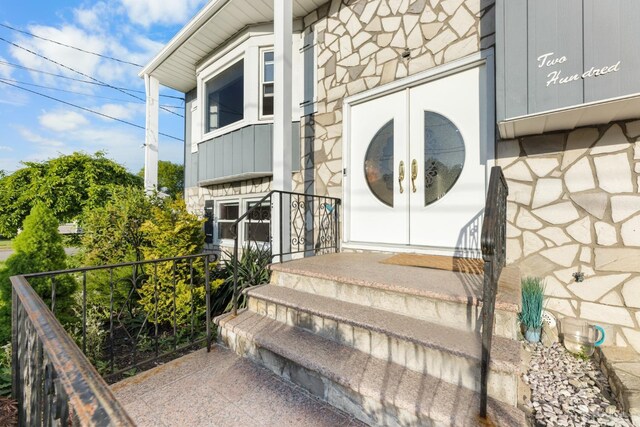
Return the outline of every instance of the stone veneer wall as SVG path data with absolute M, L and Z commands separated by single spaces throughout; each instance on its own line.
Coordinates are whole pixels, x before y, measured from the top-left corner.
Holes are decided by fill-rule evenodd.
M 546 280 L 547 308 L 558 315 L 588 319 L 605 326 L 608 333 L 607 343 L 622 346 L 630 345 L 640 352 L 640 194 L 640 120 L 548 134 L 497 142 L 498 164 L 503 167 L 509 186 L 507 237 L 507 263 L 519 265 L 524 274 L 542 277 Z M 584 274 L 584 282 L 577 282 L 573 276 L 576 271 Z
M 305 31 L 315 31 L 317 44 L 317 112 L 314 117 L 312 135 L 306 138 L 314 141 L 312 149 L 304 150 L 303 168 L 314 168 L 315 194 L 342 197 L 342 103 L 344 98 L 463 57 L 494 45 L 494 0 L 333 0 L 304 18 Z M 404 52 L 410 52 L 410 59 L 403 59 Z
M 205 201 L 224 196 L 236 196 L 268 193 L 271 189 L 271 177 L 264 177 L 253 179 L 219 184 L 203 187 L 190 187 L 185 190 L 185 198 L 188 211 L 202 217 L 204 216 L 204 211 Z M 299 192 L 303 189 L 302 180 L 302 175 L 299 171 L 292 175 L 292 187 L 294 192 Z

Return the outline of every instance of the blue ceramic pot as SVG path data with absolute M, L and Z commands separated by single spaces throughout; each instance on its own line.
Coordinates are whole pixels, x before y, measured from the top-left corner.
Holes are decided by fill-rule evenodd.
M 540 342 L 541 336 L 541 328 L 527 328 L 525 332 L 524 336 L 527 341 L 533 343 L 535 343 Z

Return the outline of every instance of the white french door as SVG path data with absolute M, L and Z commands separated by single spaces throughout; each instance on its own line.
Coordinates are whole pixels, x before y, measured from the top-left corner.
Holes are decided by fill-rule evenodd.
M 486 81 L 485 66 L 469 69 L 352 106 L 350 120 L 349 184 L 345 196 L 349 198 L 349 223 L 348 238 L 350 242 L 428 247 L 462 253 L 479 249 L 479 238 L 485 197 L 488 143 L 486 133 L 488 118 L 486 104 L 480 95 Z

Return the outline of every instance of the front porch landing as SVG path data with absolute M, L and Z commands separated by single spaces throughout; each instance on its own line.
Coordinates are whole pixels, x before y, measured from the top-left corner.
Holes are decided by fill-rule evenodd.
M 280 378 L 266 369 L 238 356 L 230 350 L 214 345 L 209 354 L 203 349 L 113 385 L 112 391 L 136 424 L 141 427 L 186 426 L 311 426 L 326 427 L 343 426 L 347 427 L 364 425 L 314 397 L 299 387 Z

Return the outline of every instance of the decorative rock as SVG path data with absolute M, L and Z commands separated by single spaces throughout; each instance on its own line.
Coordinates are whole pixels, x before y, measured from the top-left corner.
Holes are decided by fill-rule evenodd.
M 555 248 L 548 249 L 540 252 L 541 255 L 553 262 L 562 266 L 567 267 L 571 266 L 577 254 L 579 247 L 576 243 L 572 245 L 567 245 Z
M 564 151 L 562 160 L 561 169 L 564 170 L 584 154 L 587 152 L 588 148 L 597 140 L 599 133 L 596 128 L 582 128 L 572 131 L 568 136 L 566 148 Z
M 535 187 L 532 205 L 534 209 L 548 204 L 554 202 L 559 199 L 563 191 L 562 180 L 553 178 L 543 179 L 538 180 Z
M 552 276 L 548 276 L 544 278 L 545 288 L 545 295 L 547 296 L 563 298 L 571 298 L 571 294 L 565 289 L 565 286 Z
M 499 166 L 505 168 L 514 162 L 519 158 L 520 152 L 520 146 L 518 140 L 507 140 L 503 141 L 498 141 L 496 146 L 497 152 L 497 162 Z M 423 25 L 423 31 L 426 37 L 426 33 Z
M 478 49 L 478 39 L 477 34 L 473 34 L 473 35 L 452 44 L 446 48 L 444 55 L 445 62 L 449 62 L 459 58 L 461 58 L 477 51 Z
M 617 236 L 615 227 L 610 224 L 600 221 L 595 223 L 594 227 L 596 234 L 596 240 L 599 245 L 608 246 L 614 245 L 617 241 Z
M 435 37 L 426 43 L 426 47 L 434 54 L 443 50 L 446 46 L 455 41 L 457 37 L 453 31 L 448 28 L 441 32 Z
M 626 307 L 640 308 L 640 277 L 635 277 L 624 284 L 622 289 L 622 293 Z
M 528 256 L 529 254 L 537 252 L 541 249 L 545 247 L 544 242 L 535 234 L 529 231 L 525 231 L 523 234 L 523 252 L 524 256 Z
M 552 205 L 533 210 L 532 213 L 538 217 L 552 224 L 564 224 L 579 218 L 579 215 L 576 209 L 571 202 L 562 202 L 557 204 Z
M 640 249 L 622 248 L 594 248 L 595 258 L 595 269 L 603 271 L 615 271 L 640 272 Z
M 547 298 L 546 303 L 546 309 L 559 313 L 563 315 L 571 317 L 575 317 L 575 313 L 573 308 L 569 300 L 565 299 L 551 298 Z
M 612 218 L 614 222 L 618 222 L 623 220 L 629 217 L 640 210 L 640 196 L 624 195 L 620 195 L 618 196 L 611 196 L 611 202 Z
M 581 243 L 589 245 L 592 241 L 591 234 L 591 220 L 588 216 L 568 226 L 566 230 L 572 238 Z
M 523 138 L 522 147 L 523 145 L 524 150 L 528 156 L 537 156 L 555 154 L 560 152 L 563 150 L 564 142 L 564 134 L 552 134 L 550 135 L 542 135 Z
M 603 304 L 619 306 L 624 306 L 624 302 L 623 301 L 617 292 L 613 291 L 612 291 L 600 300 L 599 302 Z
M 626 246 L 640 246 L 640 215 L 637 215 L 623 224 L 621 228 L 621 236 L 623 241 Z
M 504 174 L 507 179 L 521 181 L 525 181 L 529 182 L 533 181 L 531 173 L 523 161 L 520 161 L 509 167 L 504 170 Z
M 591 149 L 590 154 L 592 155 L 615 152 L 624 150 L 628 148 L 629 144 L 619 125 L 613 124 Z
M 517 203 L 525 205 L 529 205 L 531 201 L 532 187 L 531 185 L 524 184 L 508 180 L 507 182 L 509 187 L 509 194 L 507 200 L 516 202 Z
M 556 158 L 531 158 L 526 160 L 526 162 L 533 172 L 539 177 L 545 177 L 560 164 Z
M 613 194 L 629 192 L 633 192 L 633 186 L 631 178 L 631 168 L 629 164 L 628 158 L 626 153 L 620 153 L 593 158 L 599 183 L 599 187 L 608 192 Z
M 608 198 L 606 193 L 602 192 L 596 192 L 598 193 L 578 194 L 574 194 L 570 195 L 570 198 L 577 204 L 592 215 L 602 220 L 608 203 Z
M 595 183 L 592 170 L 591 165 L 587 157 L 584 157 L 577 162 L 565 172 L 564 180 L 567 187 L 570 192 L 574 193 L 595 188 Z
M 550 240 L 557 245 L 562 245 L 570 242 L 571 241 L 562 229 L 558 227 L 548 227 L 539 231 L 538 234 Z
M 443 0 L 440 4 L 446 14 L 451 15 L 455 12 L 464 1 L 465 0 Z
M 517 260 L 521 258 L 522 254 L 522 250 L 519 239 L 507 239 L 506 250 L 506 254 L 507 262 L 510 263 Z
M 610 324 L 630 327 L 634 327 L 634 322 L 627 308 L 608 306 L 597 303 L 587 302 L 581 302 L 581 309 L 580 313 L 582 318 Z
M 580 258 L 579 256 L 580 261 L 586 263 L 590 263 L 592 258 L 591 251 L 592 250 L 588 247 L 584 247 L 581 249 Z
M 516 221 L 516 226 L 522 229 L 535 230 L 542 228 L 542 223 L 534 217 L 525 209 L 521 209 Z
M 626 127 L 627 135 L 632 138 L 636 138 L 636 137 L 640 136 L 640 120 L 637 120 L 637 121 L 626 123 Z
M 630 274 L 619 274 L 617 275 L 598 276 L 587 279 L 582 282 L 576 282 L 568 286 L 568 289 L 581 299 L 588 301 L 595 301 L 616 287 L 630 276 Z
M 464 8 L 459 8 L 453 17 L 449 20 L 449 24 L 460 37 L 464 36 L 475 22 L 475 18 Z

